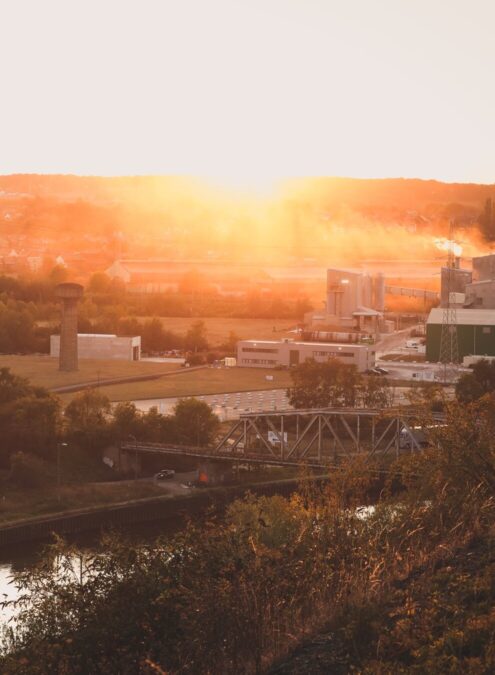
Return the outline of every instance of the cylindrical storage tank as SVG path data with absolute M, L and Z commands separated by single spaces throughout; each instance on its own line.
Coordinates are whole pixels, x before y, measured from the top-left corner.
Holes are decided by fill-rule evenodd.
M 374 294 L 374 309 L 382 313 L 385 309 L 385 279 L 383 273 L 379 273 L 373 278 Z
M 371 307 L 373 302 L 372 298 L 373 294 L 373 279 L 370 274 L 364 274 L 362 278 L 362 289 L 361 293 L 362 303 L 365 307 Z
M 302 339 L 306 341 L 322 342 L 351 343 L 357 343 L 361 337 L 361 333 L 353 332 L 316 331 L 310 332 L 302 332 Z
M 343 289 L 342 303 L 341 316 L 347 318 L 351 318 L 360 304 L 362 287 L 362 279 L 360 275 L 354 274 L 349 274 L 346 278 L 341 280 L 342 289 Z

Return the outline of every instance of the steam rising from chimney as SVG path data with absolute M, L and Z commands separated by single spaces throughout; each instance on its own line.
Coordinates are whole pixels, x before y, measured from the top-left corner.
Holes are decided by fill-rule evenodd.
M 440 250 L 453 253 L 454 257 L 460 257 L 462 254 L 462 246 L 455 241 L 444 238 L 435 239 L 435 246 Z

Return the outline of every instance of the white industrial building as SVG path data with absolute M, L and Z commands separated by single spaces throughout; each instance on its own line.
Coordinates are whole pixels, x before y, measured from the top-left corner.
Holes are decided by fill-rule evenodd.
M 119 337 L 113 334 L 78 334 L 77 341 L 78 357 L 81 359 L 109 359 L 129 361 L 136 361 L 140 360 L 141 354 L 141 336 L 125 337 Z M 60 347 L 60 335 L 50 335 L 50 356 L 55 357 L 59 357 Z
M 237 343 L 237 365 L 243 367 L 274 368 L 278 366 L 287 367 L 295 366 L 309 359 L 313 359 L 318 362 L 325 362 L 334 357 L 345 364 L 355 365 L 358 371 L 362 372 L 374 367 L 375 363 L 375 350 L 373 346 L 360 344 L 307 342 L 288 339 L 278 340 L 242 340 Z

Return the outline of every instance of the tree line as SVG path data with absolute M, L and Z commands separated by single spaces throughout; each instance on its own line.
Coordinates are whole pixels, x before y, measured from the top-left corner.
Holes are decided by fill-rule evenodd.
M 344 364 L 339 360 L 331 358 L 326 363 L 317 362 L 313 359 L 308 359 L 291 370 L 293 385 L 287 391 L 290 404 L 295 408 L 300 409 L 335 407 L 347 407 L 388 408 L 393 404 L 393 393 L 388 380 L 384 377 L 371 374 L 365 377 L 358 371 L 356 365 Z
M 290 403 L 294 408 L 359 407 L 384 409 L 393 405 L 393 393 L 391 383 L 386 377 L 371 375 L 364 376 L 358 372 L 355 365 L 347 365 L 335 359 L 330 359 L 324 363 L 317 362 L 312 358 L 290 370 L 293 384 L 287 391 Z M 495 395 L 495 361 L 481 359 L 471 367 L 472 373 L 462 373 L 455 386 L 455 397 L 461 403 L 472 403 L 487 395 L 491 396 Z M 435 412 L 441 412 L 445 407 L 447 399 L 445 390 L 440 383 L 426 382 L 410 388 L 406 395 L 409 404 L 416 408 L 424 406 Z
M 7 368 L 0 368 L 0 375 L 0 469 L 10 471 L 12 480 L 28 487 L 44 481 L 43 462 L 48 466 L 55 461 L 58 443 L 66 443 L 68 448 L 66 453 L 69 464 L 72 456 L 83 459 L 97 467 L 101 465 L 102 452 L 105 447 L 133 438 L 155 442 L 176 443 L 201 446 L 210 444 L 218 431 L 219 421 L 207 404 L 194 398 L 187 398 L 179 400 L 172 415 L 161 415 L 155 407 L 145 413 L 140 412 L 133 403 L 125 402 L 112 406 L 108 397 L 97 389 L 86 389 L 77 393 L 63 411 L 60 399 L 43 388 L 31 385 L 29 381 L 14 374 Z

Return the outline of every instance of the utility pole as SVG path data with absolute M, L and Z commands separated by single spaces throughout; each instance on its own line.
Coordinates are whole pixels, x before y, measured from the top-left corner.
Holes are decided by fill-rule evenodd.
M 454 286 L 455 265 L 454 246 L 454 223 L 450 220 L 448 253 L 447 255 L 446 302 L 443 308 L 440 348 L 440 361 L 443 365 L 443 381 L 447 382 L 455 378 L 459 361 L 457 324 L 457 316 L 455 302 L 453 304 L 451 296 Z

